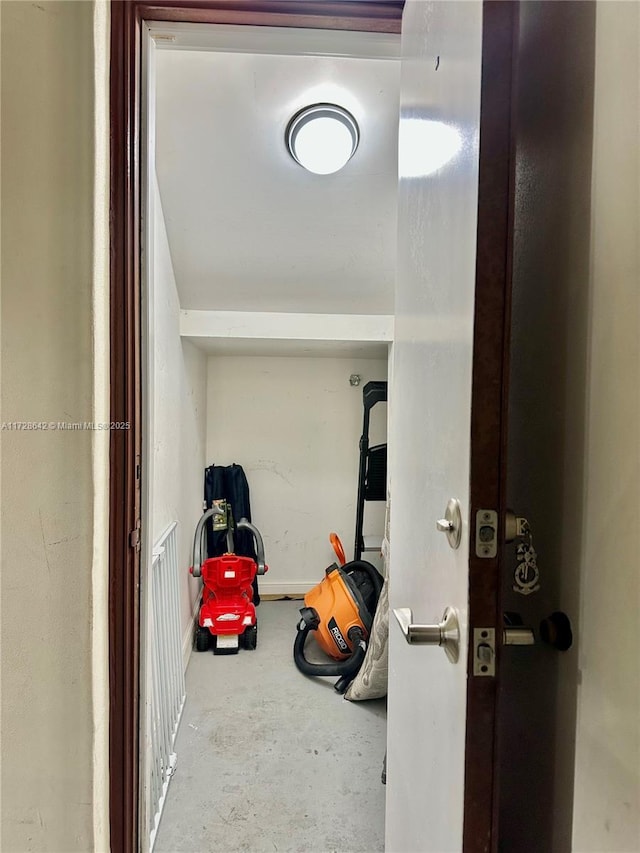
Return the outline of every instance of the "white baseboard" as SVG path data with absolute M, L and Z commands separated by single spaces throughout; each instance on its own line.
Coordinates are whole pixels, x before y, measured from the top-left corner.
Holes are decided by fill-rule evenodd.
M 187 668 L 193 648 L 195 626 L 200 606 L 200 591 L 194 604 L 194 606 L 191 619 L 184 632 L 182 643 L 182 652 L 183 666 L 185 673 Z
M 321 574 L 317 579 L 310 581 L 301 581 L 293 582 L 264 580 L 262 577 L 258 578 L 258 582 L 260 594 L 269 595 L 280 595 L 303 594 L 307 592 L 323 579 Z

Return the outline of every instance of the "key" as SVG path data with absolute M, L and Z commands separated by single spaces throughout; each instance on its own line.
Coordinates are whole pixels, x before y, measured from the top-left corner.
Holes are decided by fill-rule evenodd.
M 514 574 L 514 582 L 513 591 L 523 595 L 528 595 L 540 589 L 539 578 L 539 571 L 537 563 L 537 554 L 533 546 L 531 529 L 527 520 L 523 518 L 518 518 L 518 528 L 523 539 L 516 548 L 517 565 Z

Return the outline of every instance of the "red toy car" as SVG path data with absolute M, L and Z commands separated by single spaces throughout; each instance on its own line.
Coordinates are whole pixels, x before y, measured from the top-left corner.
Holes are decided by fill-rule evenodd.
M 204 584 L 199 615 L 199 623 L 196 629 L 196 650 L 207 651 L 212 643 L 214 654 L 237 653 L 241 646 L 252 651 L 257 645 L 257 622 L 252 585 L 255 576 L 264 574 L 268 569 L 264 561 L 264 547 L 261 535 L 257 528 L 244 518 L 237 523 L 237 530 L 246 529 L 252 533 L 256 544 L 257 562 L 249 557 L 233 554 L 233 538 L 231 531 L 227 529 L 227 546 L 230 552 L 223 555 L 202 560 L 202 544 L 206 521 L 214 515 L 224 514 L 216 505 L 204 514 L 197 525 L 194 539 L 193 562 L 190 572 L 197 577 L 202 576 Z

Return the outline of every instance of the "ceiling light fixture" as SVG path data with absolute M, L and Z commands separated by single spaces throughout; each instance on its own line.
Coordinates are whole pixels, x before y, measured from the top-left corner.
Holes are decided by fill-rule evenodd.
M 332 104 L 321 103 L 306 107 L 296 113 L 288 124 L 285 136 L 287 147 L 292 157 L 302 166 L 309 171 L 316 174 L 332 174 L 343 168 L 356 151 L 359 141 L 359 127 L 353 116 L 342 107 Z

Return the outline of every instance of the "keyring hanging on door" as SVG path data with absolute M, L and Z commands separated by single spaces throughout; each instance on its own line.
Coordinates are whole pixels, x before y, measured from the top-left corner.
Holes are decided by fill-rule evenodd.
M 517 565 L 514 572 L 514 583 L 513 590 L 522 595 L 528 595 L 538 591 L 540 587 L 540 575 L 537 563 L 537 554 L 533 545 L 533 539 L 529 522 L 524 518 L 517 518 L 517 537 L 521 539 L 516 548 Z

